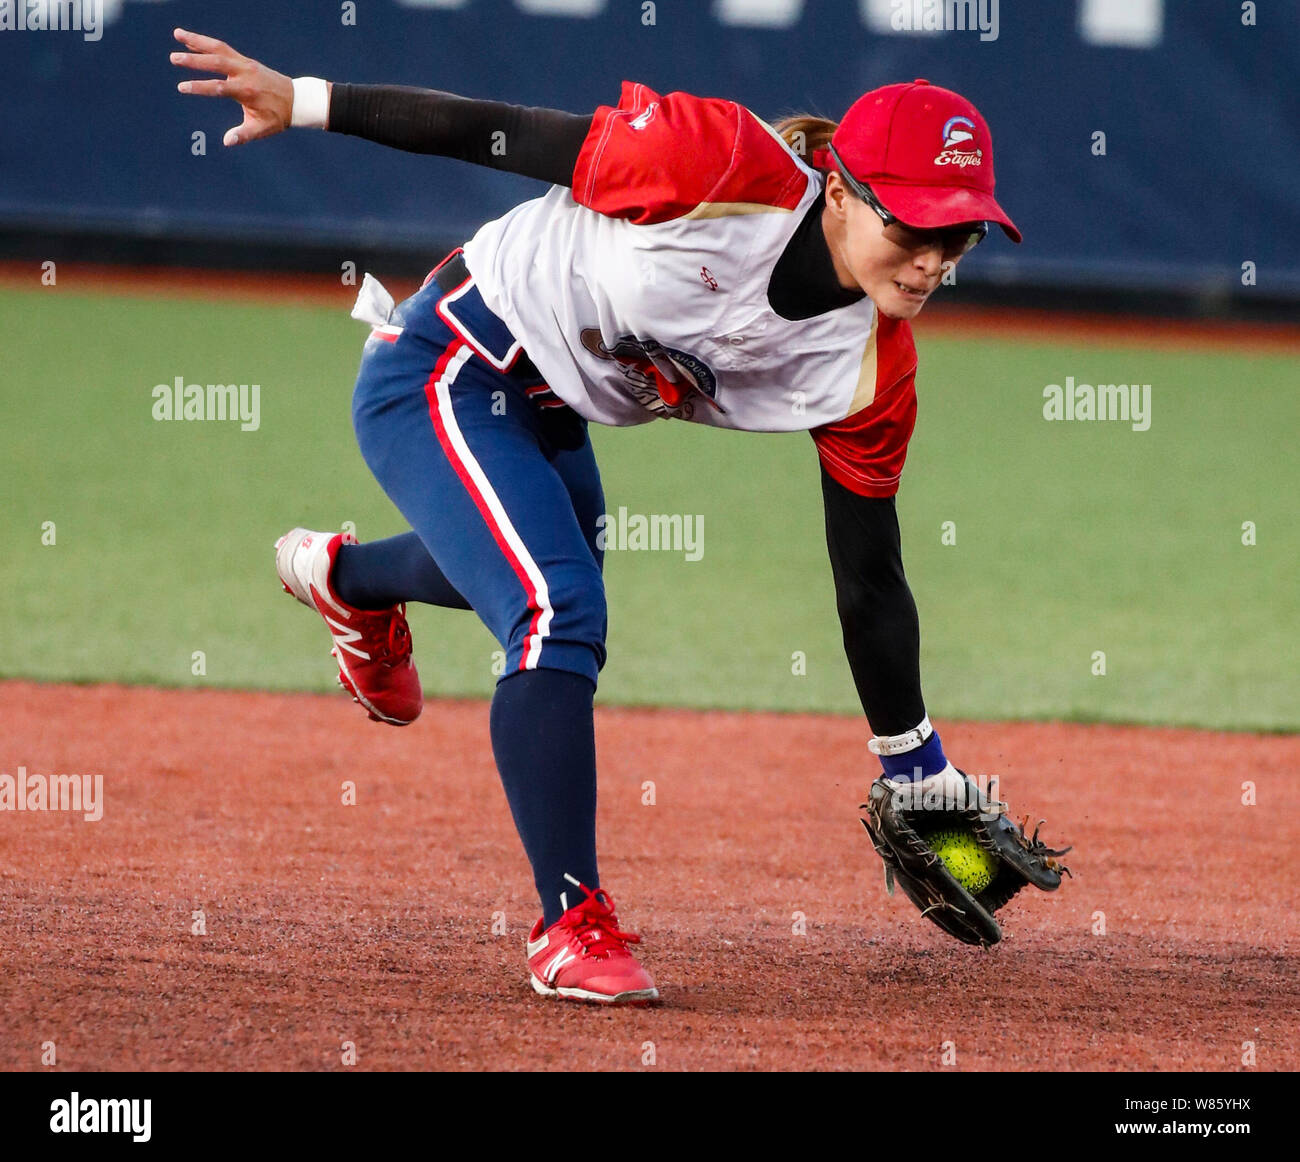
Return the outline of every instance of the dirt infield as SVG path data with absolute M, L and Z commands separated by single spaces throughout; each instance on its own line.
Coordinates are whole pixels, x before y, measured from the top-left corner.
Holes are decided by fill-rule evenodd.
M 1291 805 L 1300 739 L 1109 727 L 942 723 L 946 748 L 972 770 L 1000 770 L 1011 806 L 1049 819 L 1048 837 L 1075 843 L 1074 878 L 1058 893 L 1011 904 L 1004 944 L 985 952 L 958 946 L 884 891 L 879 866 L 856 819 L 869 775 L 863 723 L 845 718 L 600 709 L 602 874 L 659 981 L 665 1004 L 654 1010 L 600 1011 L 543 1001 L 528 990 L 520 947 L 536 905 L 488 750 L 484 703 L 438 702 L 405 731 L 369 724 L 345 698 L 0 683 L 4 774 L 103 774 L 103 816 L 0 811 L 0 1068 L 41 1069 L 42 1043 L 54 1042 L 57 1068 L 129 1070 L 342 1069 L 343 1042 L 356 1044 L 356 1068 L 701 1069 L 1239 1069 L 1252 1042 L 1256 1069 L 1297 1069 L 1300 910 L 1292 878 L 1300 817 Z M 356 805 L 342 804 L 344 780 L 356 781 Z M 1248 779 L 1258 805 L 1241 804 Z

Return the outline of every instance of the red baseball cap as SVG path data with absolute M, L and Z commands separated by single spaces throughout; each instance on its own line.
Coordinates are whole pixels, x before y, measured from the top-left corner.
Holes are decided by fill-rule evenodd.
M 848 109 L 831 139 L 831 149 L 815 151 L 813 164 L 822 169 L 847 167 L 850 177 L 868 185 L 883 206 L 906 224 L 926 230 L 975 221 L 997 221 L 1013 242 L 1019 243 L 1022 235 L 994 197 L 994 177 L 991 135 L 986 122 L 972 103 L 957 93 L 920 79 L 907 83 L 889 85 L 867 92 Z

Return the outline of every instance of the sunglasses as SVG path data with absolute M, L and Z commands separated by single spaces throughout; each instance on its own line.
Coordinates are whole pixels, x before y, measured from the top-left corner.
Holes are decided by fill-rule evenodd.
M 883 205 L 866 184 L 854 178 L 832 144 L 829 150 L 838 167 L 840 175 L 852 192 L 873 209 L 881 219 L 886 229 L 893 228 L 896 236 L 890 240 L 908 249 L 919 249 L 938 241 L 946 258 L 957 258 L 967 253 L 988 236 L 988 222 L 965 224 L 949 228 L 925 229 L 910 226 L 903 222 Z

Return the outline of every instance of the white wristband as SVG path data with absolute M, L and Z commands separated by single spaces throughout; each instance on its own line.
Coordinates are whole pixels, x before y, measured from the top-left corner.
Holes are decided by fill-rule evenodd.
M 868 741 L 868 750 L 875 755 L 892 755 L 912 751 L 923 745 L 933 735 L 933 728 L 927 714 L 918 726 L 909 731 L 897 736 L 875 736 Z
M 324 79 L 313 77 L 299 77 L 292 80 L 294 95 L 291 117 L 291 127 L 323 129 L 327 126 L 329 99 L 329 87 Z

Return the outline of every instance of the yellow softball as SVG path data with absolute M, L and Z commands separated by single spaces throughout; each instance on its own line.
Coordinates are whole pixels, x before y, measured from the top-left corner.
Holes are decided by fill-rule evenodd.
M 927 841 L 952 876 L 972 895 L 979 893 L 989 886 L 998 863 L 992 854 L 980 846 L 971 833 L 957 830 L 944 830 L 928 836 Z

